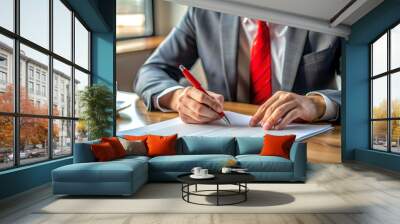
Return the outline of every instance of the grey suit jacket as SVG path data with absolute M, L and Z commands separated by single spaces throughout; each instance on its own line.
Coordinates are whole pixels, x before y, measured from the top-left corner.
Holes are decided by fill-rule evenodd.
M 177 66 L 181 64 L 189 68 L 200 58 L 206 75 L 209 90 L 223 95 L 226 101 L 235 101 L 237 88 L 237 66 L 239 29 L 240 17 L 196 8 L 190 8 L 182 20 L 172 31 L 141 68 L 137 74 L 134 86 L 135 91 L 143 98 L 148 110 L 155 110 L 152 99 L 167 88 L 179 85 L 179 81 L 183 77 Z M 336 85 L 335 77 L 336 71 L 339 67 L 340 49 L 340 42 L 337 37 L 295 28 L 289 28 L 289 34 L 286 58 L 283 69 L 282 90 L 294 92 L 300 94 L 318 90 L 340 105 L 341 97 Z

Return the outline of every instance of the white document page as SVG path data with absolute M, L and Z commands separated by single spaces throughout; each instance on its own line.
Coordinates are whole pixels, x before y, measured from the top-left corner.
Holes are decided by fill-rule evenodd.
M 296 140 L 300 141 L 333 129 L 332 125 L 298 124 L 291 124 L 282 130 L 271 130 L 265 131 L 260 127 L 252 127 L 248 126 L 251 116 L 246 115 L 229 111 L 224 111 L 231 123 L 231 126 L 227 126 L 223 120 L 219 120 L 208 124 L 185 124 L 179 117 L 165 121 L 134 129 L 120 132 L 117 135 L 142 135 L 146 134 L 165 135 L 171 135 L 176 133 L 180 136 L 197 136 L 220 137 L 226 136 L 237 137 L 261 137 L 266 134 L 277 135 L 287 135 L 292 134 L 296 135 Z

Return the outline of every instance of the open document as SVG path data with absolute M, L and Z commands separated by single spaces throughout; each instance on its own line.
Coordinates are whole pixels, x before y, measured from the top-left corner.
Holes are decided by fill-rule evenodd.
M 134 129 L 120 132 L 117 135 L 142 135 L 146 134 L 165 135 L 171 135 L 176 133 L 180 136 L 199 136 L 220 137 L 224 136 L 241 137 L 247 136 L 248 137 L 260 137 L 266 134 L 277 135 L 287 135 L 292 134 L 296 135 L 296 140 L 300 141 L 322 133 L 333 129 L 332 125 L 298 124 L 291 124 L 282 130 L 270 130 L 266 131 L 259 127 L 250 127 L 249 123 L 251 116 L 246 115 L 229 111 L 225 111 L 225 114 L 231 122 L 231 126 L 227 126 L 224 121 L 220 120 L 207 124 L 185 124 L 179 117 L 165 121 Z

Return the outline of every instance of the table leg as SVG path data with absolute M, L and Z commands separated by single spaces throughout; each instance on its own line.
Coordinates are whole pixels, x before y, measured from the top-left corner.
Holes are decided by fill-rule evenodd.
M 219 206 L 219 184 L 217 184 L 217 206 Z
M 195 184 L 195 192 L 197 192 L 198 191 L 197 184 Z
M 247 201 L 247 194 L 248 190 L 247 187 L 247 183 L 245 183 L 245 201 Z
M 181 189 L 182 199 L 184 199 L 184 185 L 182 182 Z
M 189 198 L 190 192 L 190 184 L 188 184 L 187 187 L 187 192 L 188 190 L 187 197 L 187 201 L 190 202 Z

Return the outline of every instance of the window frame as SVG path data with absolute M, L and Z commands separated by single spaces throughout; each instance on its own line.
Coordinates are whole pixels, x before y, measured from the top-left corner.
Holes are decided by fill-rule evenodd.
M 64 158 L 73 156 L 75 139 L 75 130 L 76 122 L 80 118 L 75 116 L 75 108 L 71 107 L 71 116 L 59 116 L 53 115 L 53 58 L 71 67 L 71 84 L 75 83 L 75 69 L 87 74 L 89 78 L 88 86 L 92 85 L 93 78 L 91 64 L 92 66 L 91 55 L 92 44 L 91 43 L 92 31 L 80 16 L 72 8 L 65 0 L 58 0 L 67 8 L 71 11 L 71 18 L 70 20 L 72 28 L 71 33 L 71 59 L 67 59 L 53 51 L 53 0 L 48 0 L 49 8 L 49 45 L 48 49 L 27 39 L 20 35 L 20 0 L 14 0 L 13 3 L 14 16 L 13 20 L 14 30 L 12 31 L 0 26 L 0 35 L 11 38 L 14 46 L 12 54 L 13 60 L 12 69 L 14 81 L 14 87 L 13 112 L 4 112 L 0 111 L 0 116 L 5 117 L 11 117 L 13 121 L 13 166 L 0 168 L 0 172 L 26 166 L 28 166 L 53 160 L 58 160 Z M 20 58 L 20 45 L 22 44 L 48 56 L 48 84 L 46 89 L 48 100 L 48 111 L 46 115 L 21 113 L 20 108 L 20 67 L 21 63 Z M 20 153 L 20 118 L 40 118 L 47 119 L 48 127 L 47 146 L 48 156 L 37 162 L 21 164 Z M 71 137 L 71 153 L 67 155 L 57 156 L 52 155 L 54 151 L 53 142 L 53 122 L 59 120 L 71 121 L 72 128 Z M 75 63 L 75 17 L 83 25 L 88 32 L 88 70 Z M 73 84 L 71 88 L 72 95 L 71 104 L 74 105 L 75 101 L 75 89 Z M 35 86 L 36 74 L 36 70 L 33 70 L 33 81 Z M 31 79 L 28 72 L 26 73 L 27 81 Z M 41 76 L 39 76 L 39 83 L 41 83 Z M 27 72 L 29 67 L 27 63 Z
M 116 41 L 130 40 L 134 39 L 138 39 L 142 38 L 151 37 L 155 36 L 155 13 L 154 4 L 154 0 L 143 0 L 150 2 L 151 6 L 152 7 L 149 7 L 145 8 L 145 15 L 146 17 L 147 13 L 150 15 L 151 21 L 150 23 L 151 31 L 149 34 L 141 35 L 136 35 L 121 37 L 116 36 Z M 117 24 L 116 25 L 117 27 Z
M 7 80 L 8 76 L 7 72 L 8 64 L 8 59 L 7 55 L 5 55 L 1 53 L 0 54 L 0 58 L 4 58 L 3 59 L 1 62 L 1 64 L 3 60 L 4 61 L 4 65 L 0 64 L 0 85 L 7 84 Z M 3 74 L 4 76 L 4 80 L 3 79 Z M 3 81 L 6 83 L 2 83 Z
M 391 126 L 392 121 L 400 121 L 400 117 L 392 117 L 391 104 L 391 83 L 392 75 L 396 75 L 400 71 L 400 67 L 391 69 L 391 33 L 392 29 L 400 25 L 400 19 L 386 29 L 368 44 L 369 50 L 369 76 L 368 80 L 369 84 L 369 149 L 375 151 L 384 152 L 394 154 L 400 154 L 400 152 L 393 152 L 392 149 L 392 134 L 391 136 L 392 124 Z M 387 104 L 386 106 L 387 114 L 385 118 L 373 118 L 373 81 L 379 78 L 384 78 L 382 77 L 386 77 L 387 95 Z M 387 33 L 387 64 L 386 71 L 382 73 L 374 75 L 373 72 L 373 44 L 378 40 L 385 35 Z M 374 148 L 373 127 L 372 123 L 377 121 L 386 121 L 387 125 L 386 136 L 387 134 L 386 143 L 386 151 L 381 150 Z

